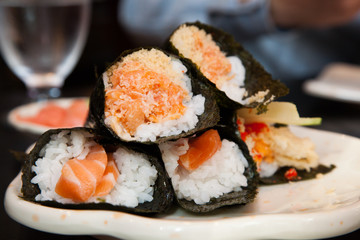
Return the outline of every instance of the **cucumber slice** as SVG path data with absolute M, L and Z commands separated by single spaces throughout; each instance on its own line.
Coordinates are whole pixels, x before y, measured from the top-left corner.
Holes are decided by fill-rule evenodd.
M 242 108 L 237 111 L 237 116 L 245 119 L 246 123 L 259 122 L 272 123 L 276 123 L 290 125 L 320 125 L 322 120 L 320 117 L 304 118 L 300 117 L 295 104 L 288 102 L 272 102 L 267 105 L 267 111 L 261 114 L 257 114 L 256 109 L 252 108 Z

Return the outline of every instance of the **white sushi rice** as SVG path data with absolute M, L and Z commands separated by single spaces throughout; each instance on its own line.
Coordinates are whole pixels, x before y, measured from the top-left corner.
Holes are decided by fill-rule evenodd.
M 220 90 L 224 92 L 231 100 L 235 101 L 244 105 L 246 104 L 250 104 L 254 102 L 263 102 L 265 98 L 269 92 L 269 90 L 263 91 L 258 92 L 252 96 L 245 98 L 248 94 L 245 88 L 245 82 L 244 84 L 246 71 L 239 57 L 233 56 L 227 57 L 231 65 L 231 71 L 229 74 L 230 80 L 222 82 L 221 86 L 218 86 Z
M 192 97 L 190 101 L 185 105 L 187 108 L 185 114 L 178 119 L 170 120 L 158 123 L 144 124 L 140 125 L 137 129 L 135 135 L 135 139 L 142 141 L 155 141 L 157 137 L 163 137 L 168 136 L 177 135 L 183 132 L 187 132 L 195 127 L 198 121 L 198 116 L 204 112 L 204 108 L 205 98 L 201 95 L 197 95 Z
M 259 166 L 258 169 L 259 176 L 262 178 L 273 176 L 278 169 L 279 169 L 279 165 L 275 161 L 270 163 L 265 161 L 262 161 Z
M 212 158 L 203 163 L 199 168 L 190 172 L 185 169 L 178 164 L 179 155 L 180 156 L 186 153 L 189 147 L 187 138 L 183 138 L 173 142 L 168 142 L 160 144 L 160 148 L 165 166 L 166 169 L 170 177 L 176 194 L 179 199 L 193 200 L 197 204 L 205 204 L 209 202 L 211 198 L 216 198 L 232 191 L 241 191 L 243 187 L 247 187 L 247 179 L 243 174 L 248 163 L 238 146 L 233 142 L 226 140 L 227 139 L 222 140 L 222 148 L 214 154 Z
M 205 111 L 205 97 L 199 94 L 199 95 L 192 96 L 191 79 L 186 75 L 187 69 L 178 59 L 171 59 L 171 65 L 174 72 L 182 75 L 181 81 L 176 82 L 189 93 L 189 97 L 182 102 L 186 108 L 185 114 L 177 119 L 165 121 L 157 123 L 145 123 L 140 125 L 133 136 L 126 132 L 118 122 L 116 116 L 107 116 L 105 119 L 105 124 L 109 126 L 120 136 L 125 140 L 129 141 L 134 140 L 142 142 L 151 141 L 155 141 L 157 137 L 161 137 L 177 135 L 183 132 L 186 132 L 194 128 L 198 122 L 198 117 Z M 109 88 L 109 76 L 104 72 L 103 77 L 105 88 Z
M 73 203 L 72 199 L 63 198 L 55 192 L 56 185 L 61 175 L 61 171 L 64 164 L 70 159 L 75 157 L 79 159 L 84 159 L 88 153 L 91 146 L 97 144 L 90 139 L 94 136 L 85 131 L 63 131 L 52 136 L 51 139 L 40 152 L 40 158 L 36 160 L 35 165 L 31 169 L 37 174 L 30 182 L 34 184 L 38 184 L 41 191 L 35 198 L 36 201 L 56 201 L 62 203 Z M 153 186 L 157 178 L 157 170 L 149 162 L 146 156 L 123 148 L 118 148 L 114 155 L 115 160 L 120 173 L 116 185 L 109 194 L 102 198 L 96 197 L 92 197 L 86 202 L 106 202 L 111 204 L 129 207 L 136 207 L 138 204 L 153 200 Z
M 116 152 L 114 152 L 114 157 L 118 168 L 120 172 L 117 182 L 113 190 L 109 194 L 104 197 L 105 201 L 115 205 L 120 205 L 128 207 L 135 207 L 144 202 L 151 202 L 153 199 L 154 189 L 154 185 L 157 178 L 157 171 L 155 167 L 151 165 L 147 157 L 143 154 L 138 153 L 122 148 L 118 148 Z M 97 201 L 101 199 L 98 198 Z

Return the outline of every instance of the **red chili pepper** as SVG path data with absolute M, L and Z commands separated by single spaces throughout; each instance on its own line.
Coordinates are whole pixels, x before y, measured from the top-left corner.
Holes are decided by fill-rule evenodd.
M 291 168 L 287 170 L 284 175 L 287 180 L 289 180 L 289 181 L 298 179 L 298 174 L 295 168 Z
M 246 132 L 251 133 L 259 134 L 261 132 L 265 130 L 266 131 L 270 130 L 269 129 L 267 125 L 267 124 L 260 122 L 253 122 L 255 123 L 245 124 L 245 126 Z
M 241 135 L 241 139 L 244 141 L 246 141 L 246 139 L 249 134 L 246 132 L 242 132 L 240 133 Z

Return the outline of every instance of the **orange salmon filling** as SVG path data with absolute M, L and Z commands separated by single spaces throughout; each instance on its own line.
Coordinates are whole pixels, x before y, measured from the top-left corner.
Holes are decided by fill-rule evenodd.
M 134 135 L 138 126 L 145 123 L 158 123 L 167 120 L 179 119 L 184 113 L 186 109 L 182 101 L 188 96 L 188 92 L 178 85 L 172 82 L 169 77 L 162 73 L 158 73 L 147 67 L 137 62 L 128 62 L 119 69 L 114 70 L 112 75 L 109 79 L 112 85 L 112 89 L 107 90 L 105 97 L 105 116 L 115 116 L 118 121 L 129 134 Z
M 104 148 L 100 145 L 95 145 L 90 150 L 86 158 L 81 160 L 76 158 L 73 158 L 66 162 L 62 168 L 61 175 L 56 185 L 55 190 L 56 193 L 65 198 L 71 199 L 75 202 L 84 202 L 93 196 L 103 196 L 109 193 L 113 188 L 119 175 L 119 172 L 113 158 L 109 158 L 109 160 Z
M 116 165 L 115 158 L 114 160 L 113 154 L 107 154 L 108 160 L 108 162 L 103 175 L 101 179 L 98 183 L 95 190 L 94 196 L 104 196 L 106 195 L 112 190 L 116 183 L 117 179 L 118 178 L 120 174 L 118 169 Z
M 180 156 L 178 162 L 181 166 L 190 171 L 194 170 L 201 166 L 205 162 L 208 160 L 221 148 L 222 144 L 218 131 L 212 129 L 207 131 L 201 135 L 190 139 L 188 143 L 189 147 L 188 151 L 183 155 Z

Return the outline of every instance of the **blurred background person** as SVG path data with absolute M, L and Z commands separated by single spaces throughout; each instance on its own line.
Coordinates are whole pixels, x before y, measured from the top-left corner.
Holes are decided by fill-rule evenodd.
M 360 63 L 360 17 L 359 13 L 360 5 L 360 0 L 227 0 L 221 1 L 215 0 L 122 0 L 119 9 L 119 21 L 132 37 L 138 45 L 161 45 L 177 26 L 185 22 L 200 21 L 224 30 L 234 36 L 275 78 L 279 78 L 286 83 L 296 80 L 303 80 L 314 77 L 328 64 L 334 62 Z

